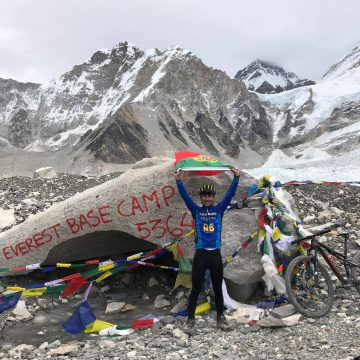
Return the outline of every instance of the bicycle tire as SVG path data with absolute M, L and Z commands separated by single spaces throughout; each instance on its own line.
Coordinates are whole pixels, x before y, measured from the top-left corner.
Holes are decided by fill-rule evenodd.
M 353 280 L 355 280 L 360 281 L 360 269 L 353 267 L 351 269 L 351 275 Z M 351 261 L 357 265 L 359 265 L 360 267 L 360 251 L 359 251 L 352 257 Z M 360 294 L 360 283 L 354 285 L 358 293 Z
M 319 283 L 314 287 L 314 256 L 298 256 L 291 261 L 286 271 L 285 278 L 285 282 L 288 298 L 298 312 L 306 317 L 315 318 L 319 318 L 325 315 L 331 310 L 334 298 L 334 287 L 330 275 L 324 266 L 318 261 L 318 275 Z

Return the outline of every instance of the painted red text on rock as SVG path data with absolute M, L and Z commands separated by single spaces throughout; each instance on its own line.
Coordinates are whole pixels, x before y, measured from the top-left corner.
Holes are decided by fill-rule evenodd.
M 60 238 L 58 230 L 60 223 L 57 224 L 45 229 L 38 233 L 34 234 L 23 241 L 16 243 L 18 244 L 7 246 L 2 249 L 3 254 L 6 260 L 9 260 L 18 257 L 23 256 L 32 251 L 34 251 L 48 243 L 49 243 L 55 239 L 59 239 Z
M 144 194 L 137 196 L 133 196 L 129 198 L 123 199 L 120 200 L 117 207 L 118 213 L 120 216 L 127 217 L 135 216 L 141 214 L 149 212 L 151 208 L 160 209 L 164 207 L 169 207 L 171 198 L 175 195 L 175 190 L 173 186 L 169 185 L 164 185 L 160 190 L 156 190 L 149 194 Z
M 190 213 L 186 210 L 184 210 L 181 215 L 180 218 L 176 218 L 171 215 L 169 215 L 163 218 L 150 218 L 146 221 L 141 222 L 134 224 L 139 234 L 139 237 L 144 240 L 154 238 L 160 239 L 164 237 L 164 236 L 179 237 L 183 236 L 187 231 L 185 228 L 193 228 L 193 220 Z
M 73 234 L 77 234 L 79 232 L 86 230 L 86 229 L 90 231 L 95 228 L 102 224 L 112 223 L 111 215 L 110 210 L 111 209 L 110 205 L 104 205 L 94 210 L 94 209 L 89 210 L 86 214 L 81 213 L 81 214 L 75 217 L 70 217 L 65 220 L 68 228 Z

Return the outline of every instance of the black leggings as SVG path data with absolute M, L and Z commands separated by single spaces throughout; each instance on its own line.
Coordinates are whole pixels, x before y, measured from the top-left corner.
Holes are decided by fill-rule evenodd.
M 198 297 L 202 288 L 206 270 L 209 269 L 213 288 L 215 296 L 215 300 L 217 312 L 217 316 L 223 315 L 224 307 L 224 303 L 222 291 L 223 271 L 223 264 L 220 249 L 212 250 L 198 249 L 195 253 L 192 269 L 192 288 L 188 305 L 188 319 L 194 319 L 197 302 Z

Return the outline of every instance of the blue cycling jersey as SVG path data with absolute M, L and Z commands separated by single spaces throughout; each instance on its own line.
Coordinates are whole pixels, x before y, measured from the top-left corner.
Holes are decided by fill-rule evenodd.
M 239 177 L 234 177 L 234 178 L 226 194 L 220 203 L 211 207 L 199 206 L 193 201 L 187 192 L 181 180 L 177 180 L 176 183 L 180 194 L 191 213 L 195 222 L 196 239 L 195 248 L 198 249 L 220 249 L 221 245 L 221 236 L 222 218 L 225 211 L 236 191 L 239 181 Z

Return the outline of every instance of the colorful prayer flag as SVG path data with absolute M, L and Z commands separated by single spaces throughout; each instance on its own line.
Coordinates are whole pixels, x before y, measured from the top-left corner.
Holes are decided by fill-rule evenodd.
M 76 292 L 77 290 L 81 289 L 81 288 L 84 284 L 88 283 L 88 279 L 86 277 L 82 276 L 81 276 L 70 281 L 69 283 L 64 290 L 62 294 L 62 298 L 65 298 Z
M 195 171 L 197 174 L 205 176 L 212 176 L 218 174 L 231 168 L 231 166 L 227 164 L 223 163 L 216 159 L 208 155 L 201 154 L 196 152 L 186 151 L 181 152 L 175 152 L 175 163 L 176 171 L 182 170 L 185 171 Z
M 21 296 L 22 292 L 20 291 L 19 291 L 12 296 L 7 298 L 3 298 L 1 302 L 0 300 L 0 313 L 1 313 L 9 309 L 15 308 Z
M 63 326 L 66 331 L 72 334 L 76 334 L 80 332 L 85 330 L 88 325 L 96 321 L 96 317 L 92 310 L 90 304 L 86 301 L 80 303 L 78 307 L 75 310 L 71 317 L 65 322 Z

